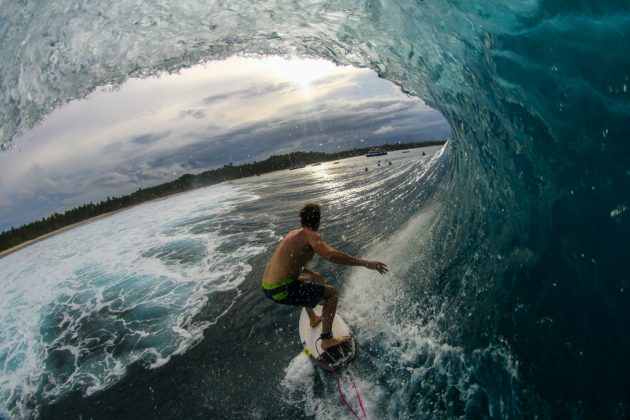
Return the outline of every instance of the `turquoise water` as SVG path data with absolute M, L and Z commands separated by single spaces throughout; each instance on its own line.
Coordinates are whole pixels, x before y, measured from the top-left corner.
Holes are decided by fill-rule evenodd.
M 241 53 L 317 56 L 343 64 L 369 67 L 439 110 L 450 123 L 454 136 L 438 162 L 423 176 L 440 181 L 434 188 L 408 187 L 413 193 L 401 207 L 411 213 L 403 220 L 388 218 L 376 223 L 388 233 L 378 239 L 386 241 L 405 231 L 405 224 L 431 213 L 426 226 L 393 249 L 392 258 L 411 262 L 402 274 L 404 293 L 396 294 L 386 329 L 405 337 L 412 323 L 420 332 L 417 340 L 383 341 L 383 350 L 374 343 L 375 355 L 391 365 L 377 377 L 382 398 L 374 396 L 372 408 L 385 416 L 605 417 L 620 418 L 628 416 L 629 352 L 628 243 L 628 201 L 630 196 L 628 58 L 630 31 L 630 6 L 623 1 L 567 2 L 541 0 L 513 3 L 448 1 L 346 2 L 187 3 L 175 6 L 164 2 L 4 3 L 0 23 L 3 57 L 0 67 L 2 137 L 4 145 L 60 104 L 86 95 L 96 87 Z M 165 368 L 181 373 L 187 363 L 204 360 L 191 349 L 187 362 L 166 362 Z M 446 360 L 432 356 L 433 345 L 453 349 L 457 357 Z M 224 402 L 209 397 L 195 413 L 210 412 Z M 402 364 L 389 359 L 412 348 L 418 350 Z M 117 408 L 111 393 L 99 407 Z M 422 380 L 425 370 L 434 373 L 434 381 Z M 322 406 L 313 402 L 313 411 L 303 415 L 315 415 Z M 176 403 L 166 412 L 177 415 Z M 284 356 L 285 367 L 294 359 Z

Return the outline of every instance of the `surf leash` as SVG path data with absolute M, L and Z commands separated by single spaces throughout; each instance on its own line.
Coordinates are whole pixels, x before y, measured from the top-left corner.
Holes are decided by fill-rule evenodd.
M 348 402 L 345 397 L 341 388 L 340 379 L 340 375 L 337 374 L 335 370 L 331 367 L 338 386 L 338 390 L 341 398 L 349 410 L 357 419 L 361 418 Z M 358 401 L 364 418 L 367 418 L 367 414 L 363 404 L 358 390 L 351 374 L 347 372 L 347 376 L 348 376 L 353 386 Z
M 346 399 L 341 386 L 341 377 L 337 372 L 334 366 L 330 362 L 326 362 L 336 381 L 339 394 L 341 399 L 348 409 L 354 416 L 357 420 L 361 418 L 357 412 Z M 353 387 L 363 415 L 363 418 L 368 418 L 366 411 L 361 398 L 360 394 L 351 374 L 347 373 Z M 316 342 L 315 346 L 321 360 L 322 355 L 319 351 L 319 349 L 317 346 L 317 341 L 321 340 L 321 336 Z M 324 352 L 327 353 L 326 349 Z M 334 358 L 330 357 L 334 360 Z

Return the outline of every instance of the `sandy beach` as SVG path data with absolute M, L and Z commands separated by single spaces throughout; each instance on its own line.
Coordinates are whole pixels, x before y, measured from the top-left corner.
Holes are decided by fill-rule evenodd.
M 0 251 L 0 258 L 43 240 L 64 232 L 81 226 L 95 221 L 138 206 L 149 203 L 164 200 L 185 193 L 189 191 L 184 191 L 173 194 L 142 202 L 134 205 L 110 212 L 101 214 L 73 224 L 65 226 L 61 228 L 28 241 L 22 243 L 6 250 Z
M 58 234 L 75 228 L 92 222 L 103 218 L 124 210 L 125 209 L 121 209 L 116 211 L 102 214 L 61 228 L 51 232 L 28 241 L 22 243 L 11 248 L 4 250 L 0 252 L 0 258 L 5 256 L 31 245 L 51 237 Z

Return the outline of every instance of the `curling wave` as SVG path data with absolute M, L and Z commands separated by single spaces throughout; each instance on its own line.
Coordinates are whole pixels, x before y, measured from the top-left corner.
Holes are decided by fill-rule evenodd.
M 509 348 L 518 361 L 519 380 L 536 391 L 556 415 L 627 417 L 630 362 L 625 354 L 630 350 L 628 280 L 630 272 L 627 263 L 629 228 L 627 207 L 630 194 L 629 138 L 630 104 L 629 81 L 630 7 L 627 2 L 609 1 L 570 3 L 548 0 L 507 3 L 490 0 L 472 3 L 460 1 L 338 2 L 224 2 L 168 4 L 161 2 L 73 2 L 66 0 L 41 4 L 35 1 L 1 3 L 0 36 L 3 59 L 0 63 L 0 137 L 3 147 L 10 147 L 12 138 L 40 121 L 51 110 L 72 99 L 83 97 L 99 86 L 120 84 L 129 77 L 150 75 L 240 53 L 318 56 L 338 63 L 370 68 L 441 111 L 454 129 L 449 151 L 435 168 L 441 183 L 430 199 L 417 201 L 417 209 L 431 204 L 436 212 L 416 259 L 430 262 L 431 269 L 423 274 L 422 289 L 415 292 L 418 323 L 432 324 L 436 340 L 458 346 L 468 355 L 480 348 Z

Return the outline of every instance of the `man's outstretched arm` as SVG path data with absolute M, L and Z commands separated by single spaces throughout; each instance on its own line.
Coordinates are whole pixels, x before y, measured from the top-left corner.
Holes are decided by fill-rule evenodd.
M 334 249 L 325 242 L 319 233 L 315 232 L 310 232 L 309 237 L 309 245 L 312 247 L 313 251 L 325 259 L 334 263 L 346 265 L 363 266 L 369 269 L 375 270 L 382 274 L 386 273 L 388 270 L 386 264 L 381 262 L 362 259 Z

